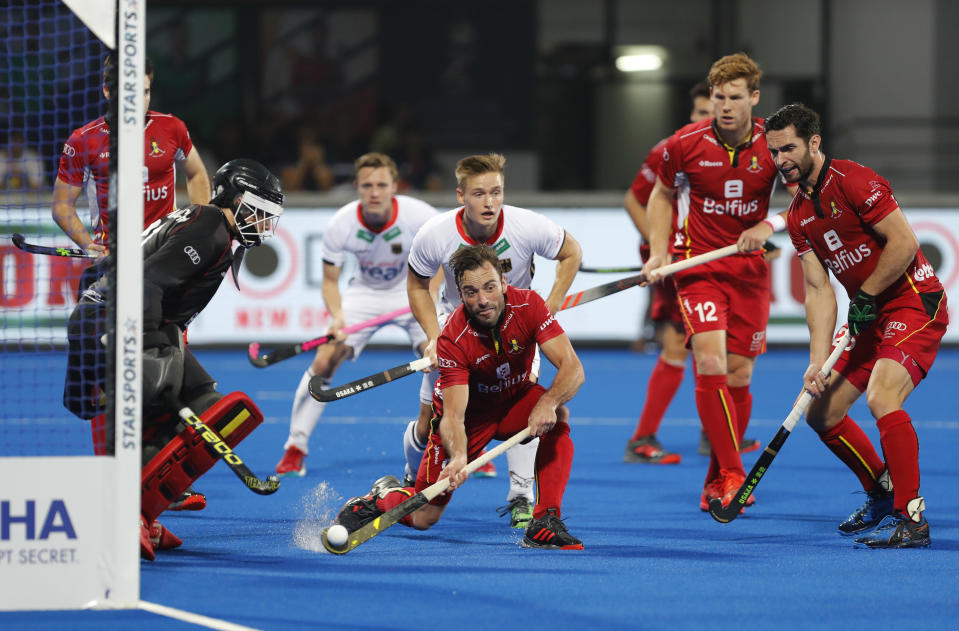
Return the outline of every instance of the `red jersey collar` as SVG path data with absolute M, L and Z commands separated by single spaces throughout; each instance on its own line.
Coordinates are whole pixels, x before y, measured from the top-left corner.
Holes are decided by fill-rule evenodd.
M 369 226 L 365 221 L 362 212 L 362 203 L 358 203 L 357 208 L 357 218 L 360 224 L 366 229 L 376 234 L 382 232 L 393 225 L 396 221 L 398 216 L 398 203 L 395 197 L 391 199 L 392 203 L 392 207 L 390 219 L 381 227 L 379 229 L 375 229 Z
M 729 151 L 734 151 L 738 149 L 750 147 L 755 139 L 755 120 L 751 118 L 750 121 L 750 136 L 746 141 L 735 147 L 728 145 L 723 139 L 719 132 L 715 117 L 714 116 L 710 126 L 715 138 L 722 147 Z
M 457 230 L 464 241 L 471 245 L 477 245 L 480 243 L 468 235 L 463 224 L 463 218 L 465 211 L 465 205 L 457 213 L 455 219 L 455 223 Z M 490 245 L 496 244 L 502 234 L 504 226 L 504 210 L 501 208 L 496 230 L 492 236 L 483 243 Z

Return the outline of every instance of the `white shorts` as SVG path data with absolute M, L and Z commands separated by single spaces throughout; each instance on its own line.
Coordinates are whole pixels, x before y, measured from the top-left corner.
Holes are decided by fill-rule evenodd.
M 357 324 L 410 305 L 404 284 L 401 291 L 391 291 L 375 290 L 360 286 L 351 286 L 343 293 L 342 306 L 346 326 Z M 365 328 L 348 335 L 344 343 L 352 349 L 354 360 L 359 356 L 373 335 L 383 327 L 393 325 L 404 329 L 409 337 L 414 352 L 419 355 L 419 347 L 427 341 L 426 335 L 412 314 L 408 313 L 381 325 Z

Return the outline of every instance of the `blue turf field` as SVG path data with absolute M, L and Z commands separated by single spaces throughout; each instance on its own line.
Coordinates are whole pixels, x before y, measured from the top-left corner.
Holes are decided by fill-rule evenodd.
M 262 629 L 338 628 L 413 629 L 439 625 L 462 629 L 518 627 L 535 629 L 646 628 L 863 628 L 915 626 L 921 629 L 953 629 L 959 607 L 959 497 L 955 490 L 959 466 L 953 458 L 959 437 L 959 419 L 947 394 L 959 381 L 959 351 L 943 350 L 932 373 L 907 403 L 920 437 L 922 482 L 934 544 L 928 550 L 863 551 L 835 532 L 835 525 L 864 500 L 851 473 L 800 423 L 757 490 L 758 503 L 732 524 L 719 525 L 697 508 L 707 460 L 696 454 L 699 432 L 689 373 L 660 431 L 661 442 L 684 456 L 679 466 L 623 465 L 623 447 L 635 424 L 655 356 L 608 350 L 583 350 L 588 381 L 571 405 L 576 456 L 563 510 L 571 532 L 584 541 L 583 552 L 548 552 L 520 548 L 519 538 L 494 511 L 506 498 L 505 478 L 472 480 L 457 493 L 440 524 L 424 534 L 397 526 L 342 557 L 321 552 L 318 534 L 345 498 L 366 492 L 372 480 L 386 473 L 402 474 L 400 433 L 416 408 L 417 376 L 330 405 L 313 438 L 307 478 L 285 479 L 279 493 L 264 498 L 248 492 L 224 465 L 218 465 L 196 485 L 209 496 L 209 508 L 196 514 L 166 514 L 161 521 L 184 540 L 184 546 L 142 564 L 142 599 Z M 262 371 L 249 366 L 242 351 L 201 351 L 197 355 L 225 390 L 244 389 L 260 404 L 268 421 L 237 449 L 253 469 L 265 478 L 281 455 L 292 392 L 308 360 L 301 357 Z M 754 383 L 754 420 L 748 435 L 768 442 L 791 407 L 808 360 L 805 350 L 776 350 L 759 360 Z M 178 629 L 197 627 L 143 612 L 0 613 L 0 628 Z M 357 362 L 343 367 L 335 380 L 339 384 L 411 359 L 406 351 L 370 350 Z M 879 445 L 874 424 L 861 402 L 851 413 Z M 744 456 L 748 470 L 756 453 Z M 81 424 L 76 436 L 89 440 Z M 505 458 L 496 461 L 504 476 Z

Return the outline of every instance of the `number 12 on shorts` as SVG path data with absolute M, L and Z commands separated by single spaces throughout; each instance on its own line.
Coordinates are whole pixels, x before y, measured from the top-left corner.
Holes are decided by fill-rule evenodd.
M 714 302 L 710 301 L 706 301 L 693 304 L 691 310 L 696 313 L 700 322 L 714 322 L 718 321 L 716 314 L 716 306 Z M 686 305 L 689 305 L 688 300 Z

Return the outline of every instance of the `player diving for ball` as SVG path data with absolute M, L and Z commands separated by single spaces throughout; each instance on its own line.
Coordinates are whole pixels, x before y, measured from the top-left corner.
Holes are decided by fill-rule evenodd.
M 143 387 L 144 417 L 143 456 L 145 472 L 157 465 L 157 459 L 168 458 L 168 445 L 184 436 L 195 436 L 189 428 L 178 435 L 175 415 L 171 414 L 183 403 L 195 411 L 208 426 L 213 427 L 225 411 L 221 400 L 247 409 L 246 420 L 231 429 L 233 437 L 248 434 L 252 427 L 243 424 L 262 422 L 262 415 L 246 394 L 234 393 L 224 398 L 213 379 L 182 343 L 182 330 L 206 307 L 228 272 L 233 271 L 234 282 L 245 249 L 259 246 L 263 239 L 270 237 L 283 210 L 284 197 L 278 179 L 257 161 L 237 158 L 221 166 L 213 178 L 213 197 L 208 205 L 195 204 L 160 218 L 143 231 Z M 104 343 L 106 302 L 104 296 L 112 290 L 105 274 L 84 291 L 70 318 L 68 329 L 69 352 L 63 404 L 80 418 L 88 419 L 104 411 L 105 401 L 89 393 L 101 392 L 105 384 L 106 350 Z M 184 471 L 183 462 L 192 460 L 189 454 L 170 459 L 163 485 L 143 485 L 141 492 L 141 556 L 153 560 L 155 550 L 179 546 L 182 541 L 157 523 L 156 517 L 184 490 L 214 463 L 203 444 L 188 441 L 207 468 L 194 466 Z M 242 246 L 233 251 L 234 240 Z
M 528 210 L 504 204 L 504 156 L 495 154 L 469 156 L 459 160 L 455 171 L 458 201 L 464 206 L 442 214 L 426 223 L 414 239 L 409 258 L 408 294 L 410 307 L 431 342 L 426 352 L 435 364 L 437 339 L 446 316 L 460 304 L 459 293 L 449 263 L 451 255 L 464 246 L 486 244 L 492 246 L 499 257 L 506 280 L 513 287 L 529 289 L 532 281 L 535 255 L 557 261 L 554 283 L 545 301 L 550 313 L 556 315 L 580 265 L 583 254 L 579 243 L 564 229 L 546 217 Z M 510 482 L 506 505 L 500 509 L 502 515 L 509 514 L 511 528 L 524 528 L 530 519 L 533 499 L 534 464 L 537 440 L 525 445 L 517 445 L 507 451 Z M 404 433 L 403 441 L 407 464 L 406 474 L 410 485 L 416 477 L 426 444 L 437 372 L 433 371 L 424 375 L 420 393 L 421 408 L 418 420 L 410 423 Z M 439 314 L 430 293 L 430 282 L 442 270 L 446 278 Z M 531 376 L 535 382 L 539 373 L 539 354 L 534 359 Z
M 582 365 L 568 338 L 542 298 L 534 291 L 508 286 L 497 251 L 486 243 L 457 249 L 447 264 L 462 302 L 448 318 L 436 343 L 439 373 L 426 445 L 414 487 L 402 486 L 393 475 L 377 479 L 369 495 L 350 499 L 337 515 L 337 522 L 351 533 L 443 478 L 450 479 L 449 490 L 399 521 L 418 530 L 430 529 L 440 518 L 454 490 L 467 481 L 467 463 L 477 458 L 492 439 L 505 440 L 527 428 L 539 441 L 534 468 L 538 492 L 531 518 L 526 525 L 522 546 L 549 549 L 583 549 L 583 543 L 569 533 L 562 519 L 561 503 L 571 470 L 573 447 L 565 404 L 574 396 L 585 380 Z M 531 380 L 536 345 L 557 370 L 549 389 Z

